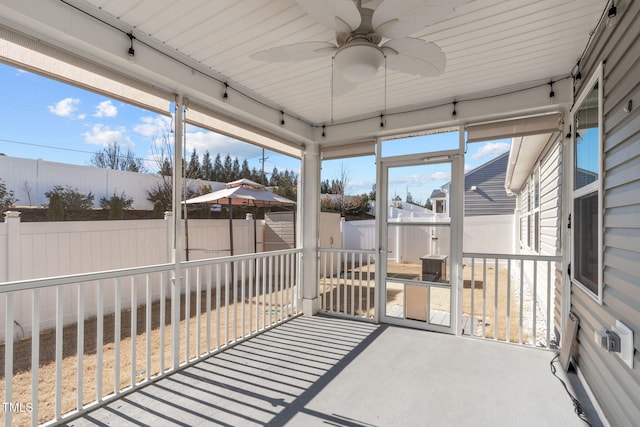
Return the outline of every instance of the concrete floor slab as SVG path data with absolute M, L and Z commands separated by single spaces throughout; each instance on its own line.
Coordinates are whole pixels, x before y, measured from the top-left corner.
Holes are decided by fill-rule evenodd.
M 559 381 L 551 375 L 549 364 L 555 354 L 549 351 L 391 326 L 378 325 L 325 317 L 300 317 L 139 390 L 69 423 L 75 426 L 102 425 L 220 425 L 224 426 L 269 425 L 311 426 L 316 425 L 361 426 L 409 426 L 422 425 L 457 426 L 585 426 L 584 422 L 576 416 L 569 398 Z

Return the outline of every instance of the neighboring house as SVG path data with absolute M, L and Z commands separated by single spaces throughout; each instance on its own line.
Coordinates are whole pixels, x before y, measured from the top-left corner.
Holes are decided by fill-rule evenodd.
M 466 173 L 464 184 L 464 217 L 495 215 L 512 215 L 516 207 L 516 200 L 505 191 L 504 183 L 510 154 L 506 152 Z M 438 189 L 434 189 L 430 197 L 436 213 L 449 213 L 449 192 L 450 182 Z

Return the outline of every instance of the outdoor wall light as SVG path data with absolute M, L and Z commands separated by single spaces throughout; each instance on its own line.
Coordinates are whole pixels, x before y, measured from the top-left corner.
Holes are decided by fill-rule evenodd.
M 456 107 L 457 103 L 458 102 L 454 100 L 453 103 L 453 107 L 452 116 L 454 119 L 457 115 Z
M 551 81 L 549 84 L 550 86 L 550 90 L 549 97 L 552 98 L 556 95 L 555 94 L 553 87 L 553 83 L 555 82 Z
M 614 3 L 614 0 L 611 0 L 611 5 L 608 11 L 607 16 L 606 27 L 610 27 L 614 25 L 617 14 L 617 8 Z
M 228 99 L 228 83 L 226 82 L 224 82 L 224 92 L 222 96 L 224 102 L 226 102 Z
M 131 32 L 127 34 L 130 40 L 130 46 L 128 50 L 128 56 L 130 61 L 134 61 L 133 60 L 135 56 L 135 51 L 133 47 L 133 41 L 135 38 Z

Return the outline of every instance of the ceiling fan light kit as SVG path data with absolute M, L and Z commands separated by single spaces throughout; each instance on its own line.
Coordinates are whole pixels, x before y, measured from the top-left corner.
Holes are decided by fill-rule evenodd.
M 336 68 L 345 80 L 355 83 L 361 83 L 373 79 L 384 62 L 384 55 L 379 47 L 365 41 L 361 41 L 346 45 L 338 50 L 334 59 L 334 64 Z

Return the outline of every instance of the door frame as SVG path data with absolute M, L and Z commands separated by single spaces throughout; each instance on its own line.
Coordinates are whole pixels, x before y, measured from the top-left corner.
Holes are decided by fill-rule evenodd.
M 376 168 L 376 197 L 376 244 L 378 261 L 376 265 L 376 288 L 377 296 L 376 319 L 381 322 L 402 326 L 461 335 L 463 326 L 461 298 L 463 282 L 462 273 L 462 251 L 464 207 L 464 157 L 465 139 L 464 126 L 459 128 L 459 150 L 440 151 L 389 157 L 381 157 L 380 141 L 378 141 Z M 451 238 L 450 259 L 451 322 L 449 327 L 430 324 L 426 322 L 390 317 L 386 316 L 386 257 L 389 250 L 388 245 L 388 224 L 387 220 L 388 210 L 388 168 L 406 166 L 415 166 L 451 162 L 450 220 L 451 220 L 450 231 Z

